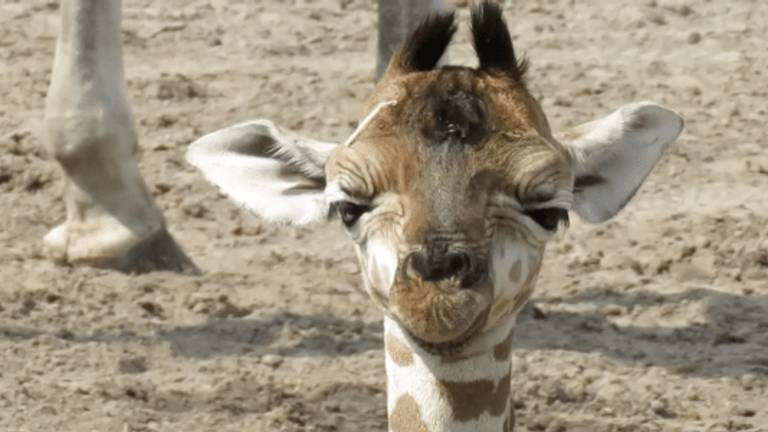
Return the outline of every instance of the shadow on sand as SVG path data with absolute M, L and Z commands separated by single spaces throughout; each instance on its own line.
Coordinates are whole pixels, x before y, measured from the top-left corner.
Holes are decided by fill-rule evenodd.
M 682 315 L 676 309 L 695 304 L 695 319 L 684 320 L 695 324 L 670 327 L 652 324 L 647 326 L 629 325 L 616 325 L 605 314 L 598 312 L 573 312 L 554 310 L 547 312 L 544 319 L 536 319 L 529 313 L 521 317 L 516 332 L 516 348 L 528 350 L 557 350 L 599 353 L 627 364 L 649 367 L 662 367 L 677 373 L 707 377 L 740 376 L 747 374 L 768 375 L 768 296 L 760 295 L 746 296 L 729 294 L 706 288 L 693 288 L 675 295 L 663 295 L 650 290 L 635 290 L 624 294 L 605 289 L 585 290 L 571 297 L 553 299 L 543 298 L 537 299 L 536 304 L 546 310 L 548 305 L 585 303 L 598 310 L 606 310 L 602 306 L 619 306 L 625 311 L 637 311 L 641 316 L 646 308 L 657 307 L 656 314 L 663 313 Z M 640 320 L 633 318 L 632 322 L 645 321 L 652 322 L 650 317 Z
M 540 298 L 535 303 L 546 311 L 549 305 L 568 303 L 586 303 L 594 305 L 618 305 L 630 310 L 662 305 L 673 308 L 694 302 L 705 307 L 701 321 L 693 325 L 677 327 L 647 326 L 617 326 L 603 314 L 596 312 L 569 312 L 553 310 L 535 319 L 529 311 L 520 316 L 515 344 L 517 350 L 555 350 L 598 353 L 626 364 L 648 367 L 662 367 L 681 374 L 710 377 L 739 376 L 747 374 L 768 375 L 768 296 L 756 295 L 746 297 L 703 288 L 694 288 L 679 294 L 667 296 L 644 290 L 619 294 L 606 290 L 587 290 L 573 297 L 552 299 Z M 46 334 L 77 342 L 116 343 L 138 341 L 145 343 L 169 343 L 177 355 L 192 358 L 207 358 L 219 356 L 256 356 L 271 354 L 292 357 L 313 357 L 351 355 L 382 349 L 382 325 L 376 321 L 347 320 L 339 317 L 282 312 L 255 317 L 218 319 L 191 326 L 161 327 L 142 333 L 129 330 L 80 333 L 73 331 L 48 332 L 17 326 L 0 326 L 0 339 L 23 340 Z

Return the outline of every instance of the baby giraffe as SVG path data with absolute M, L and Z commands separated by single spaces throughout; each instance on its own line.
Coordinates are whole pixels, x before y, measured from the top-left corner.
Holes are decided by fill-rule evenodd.
M 511 431 L 515 425 L 510 390 L 512 332 L 517 315 L 531 295 L 547 243 L 559 228 L 568 224 L 570 210 L 590 223 L 604 222 L 622 209 L 684 126 L 680 115 L 647 101 L 625 105 L 606 117 L 581 126 L 556 140 L 541 108 L 526 88 L 526 62 L 517 57 L 500 7 L 488 0 L 473 8 L 471 22 L 478 67 L 436 66 L 456 30 L 453 13 L 434 15 L 423 22 L 398 49 L 367 105 L 368 115 L 348 141 L 340 145 L 309 140 L 281 130 L 265 119 L 244 123 L 205 136 L 190 146 L 188 160 L 231 198 L 270 222 L 302 224 L 338 217 L 356 248 L 366 291 L 384 313 L 389 431 L 395 432 Z

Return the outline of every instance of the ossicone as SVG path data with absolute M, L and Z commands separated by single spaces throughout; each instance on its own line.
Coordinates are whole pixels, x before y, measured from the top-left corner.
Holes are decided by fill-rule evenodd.
M 473 8 L 471 15 L 473 45 L 479 60 L 479 69 L 487 71 L 495 71 L 509 74 L 514 80 L 523 83 L 527 68 L 527 61 L 523 58 L 518 58 L 515 52 L 511 36 L 500 5 L 494 2 L 486 0 Z

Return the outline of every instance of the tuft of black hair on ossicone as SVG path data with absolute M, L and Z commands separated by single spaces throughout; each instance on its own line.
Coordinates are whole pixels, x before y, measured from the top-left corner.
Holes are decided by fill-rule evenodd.
M 398 58 L 400 68 L 405 71 L 426 71 L 434 69 L 450 43 L 457 29 L 455 22 L 455 16 L 453 12 L 439 14 L 434 14 L 426 18 L 411 34 L 406 40 L 400 50 Z
M 528 64 L 525 58 L 517 58 L 510 33 L 501 8 L 496 2 L 485 0 L 471 10 L 471 19 L 473 42 L 474 48 L 478 57 L 481 70 L 506 72 L 518 82 L 523 82 L 525 77 Z

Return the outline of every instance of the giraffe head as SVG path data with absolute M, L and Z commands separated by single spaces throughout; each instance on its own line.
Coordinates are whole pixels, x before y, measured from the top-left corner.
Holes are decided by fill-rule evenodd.
M 680 115 L 647 101 L 626 105 L 604 118 L 581 126 L 555 139 L 542 109 L 526 88 L 526 63 L 517 56 L 500 8 L 486 1 L 472 11 L 472 33 L 479 67 L 436 66 L 456 30 L 453 13 L 428 18 L 398 50 L 367 104 L 367 112 L 377 111 L 347 144 L 339 145 L 311 140 L 281 130 L 265 119 L 229 127 L 201 138 L 191 146 L 187 158 L 230 197 L 268 221 L 298 224 L 338 218 L 357 250 L 366 289 L 375 302 L 428 352 L 448 355 L 461 351 L 472 339 L 512 318 L 530 297 L 546 243 L 560 227 L 567 225 L 570 211 L 593 224 L 607 220 L 623 208 L 653 168 L 667 146 L 676 139 L 684 127 Z

